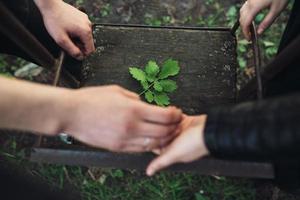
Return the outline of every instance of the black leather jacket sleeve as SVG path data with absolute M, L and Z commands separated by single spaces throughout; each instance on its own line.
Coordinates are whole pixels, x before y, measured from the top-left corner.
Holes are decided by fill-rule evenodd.
M 290 159 L 297 158 L 299 161 L 300 145 L 300 94 L 265 100 L 258 102 L 252 102 L 242 103 L 235 106 L 223 107 L 215 108 L 209 111 L 204 134 L 206 144 L 212 156 L 219 158 L 226 159 L 251 160 L 267 160 L 272 161 L 280 159 Z

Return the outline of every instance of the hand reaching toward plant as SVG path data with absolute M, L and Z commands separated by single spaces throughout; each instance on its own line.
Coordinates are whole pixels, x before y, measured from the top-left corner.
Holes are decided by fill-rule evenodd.
M 92 25 L 86 14 L 66 3 L 61 0 L 35 0 L 35 2 L 42 14 L 44 22 L 46 28 L 49 33 L 59 46 L 60 46 L 65 50 L 73 57 L 80 60 L 92 53 L 95 50 L 92 33 Z
M 203 133 L 206 120 L 206 115 L 202 115 L 200 116 L 184 116 L 184 117 L 180 126 L 180 130 L 182 131 L 179 136 L 175 138 L 173 142 L 161 150 L 160 155 L 150 163 L 147 169 L 147 175 L 150 176 L 154 175 L 156 172 L 173 164 L 180 162 L 190 162 L 203 157 L 209 154 L 204 142 L 204 133 Z
M 97 87 L 82 89 L 72 92 L 72 94 L 66 102 L 73 102 L 70 106 L 70 114 L 64 122 L 62 132 L 68 133 L 80 141 L 92 146 L 104 148 L 112 151 L 123 152 L 140 152 L 149 151 L 167 144 L 174 136 L 176 130 L 182 118 L 182 111 L 174 107 L 162 108 L 147 104 L 141 101 L 137 95 L 118 86 L 108 86 L 106 87 Z
M 0 92 L 1 96 L 0 101 L 0 129 L 7 129 L 28 131 L 29 132 L 42 133 L 49 136 L 56 136 L 60 133 L 67 133 L 85 144 L 96 147 L 118 152 L 136 152 L 149 151 L 167 144 L 175 135 L 182 118 L 182 111 L 173 107 L 163 108 L 155 106 L 142 102 L 136 94 L 129 91 L 118 86 L 113 86 L 93 87 L 74 90 L 63 88 L 55 88 L 43 85 L 30 83 L 25 81 L 13 80 L 6 78 L 0 77 Z
M 240 10 L 240 22 L 242 29 L 243 33 L 248 40 L 250 40 L 250 26 L 252 22 L 255 18 L 258 13 L 264 9 L 269 8 L 269 12 L 268 13 L 264 19 L 260 24 L 257 31 L 259 35 L 263 33 L 274 21 L 288 4 L 289 0 L 247 0 Z

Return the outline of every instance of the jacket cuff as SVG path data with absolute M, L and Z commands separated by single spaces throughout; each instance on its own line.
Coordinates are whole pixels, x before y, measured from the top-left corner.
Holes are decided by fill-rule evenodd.
M 217 134 L 217 127 L 219 120 L 220 116 L 220 110 L 218 109 L 213 110 L 215 111 L 209 112 L 207 114 L 207 118 L 204 130 L 204 140 L 205 144 L 209 151 L 212 156 L 217 156 L 218 154 Z

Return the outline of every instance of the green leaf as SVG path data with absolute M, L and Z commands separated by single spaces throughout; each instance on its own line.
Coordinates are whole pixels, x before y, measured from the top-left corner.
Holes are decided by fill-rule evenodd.
M 275 46 L 275 43 L 270 41 L 263 41 L 264 46 L 267 47 L 271 47 Z
M 170 99 L 168 93 L 174 92 L 178 87 L 175 81 L 165 78 L 179 74 L 180 69 L 178 61 L 174 60 L 170 58 L 163 63 L 163 67 L 160 69 L 156 62 L 152 60 L 149 61 L 145 67 L 145 71 L 136 67 L 129 68 L 129 72 L 134 79 L 138 80 L 143 88 L 143 91 L 139 94 L 144 96 L 146 101 L 150 103 L 154 103 L 160 106 L 166 106 L 170 104 Z
M 129 67 L 129 71 L 133 78 L 139 81 L 144 82 L 146 81 L 146 75 L 144 71 L 140 69 L 135 67 L 131 67 L 130 69 Z
M 146 77 L 149 82 L 154 82 L 156 79 L 156 77 L 159 72 L 159 67 L 155 61 L 149 61 L 145 68 L 146 73 Z
M 248 45 L 251 43 L 245 39 L 241 39 L 243 40 L 239 40 L 238 43 L 240 45 Z
M 145 94 L 145 100 L 146 98 L 147 102 L 152 103 L 154 100 L 154 96 L 152 92 L 151 91 L 147 91 Z
M 146 71 L 147 76 L 153 77 L 157 76 L 157 75 L 159 72 L 159 67 L 155 61 L 149 61 L 145 68 L 145 73 Z
M 170 104 L 170 99 L 166 93 L 154 93 L 154 99 L 155 103 L 159 106 L 166 106 Z
M 227 12 L 226 14 L 227 18 L 235 18 L 236 17 L 238 13 L 238 8 L 237 10 L 236 6 L 231 6 Z
M 247 61 L 242 57 L 238 57 L 238 62 L 241 69 L 244 69 L 247 65 Z
M 265 14 L 263 13 L 261 13 L 257 15 L 255 19 L 255 22 L 259 23 L 262 22 L 265 17 Z
M 198 193 L 195 194 L 196 200 L 207 200 L 207 198 L 202 194 L 198 192 Z
M 152 83 L 157 79 L 154 77 L 146 76 L 147 81 L 150 81 L 148 82 Z
M 238 47 L 238 51 L 242 53 L 245 53 L 247 50 L 245 45 L 239 45 Z
M 149 83 L 147 81 L 143 81 L 142 83 L 141 81 L 141 84 L 144 90 L 150 89 L 149 88 Z
M 265 51 L 265 53 L 268 55 L 266 56 L 270 58 L 273 57 L 277 52 L 277 48 L 275 47 L 268 47 Z
M 155 81 L 154 84 L 154 86 L 153 86 L 156 91 L 158 92 L 162 92 L 163 90 L 163 88 L 158 81 Z
M 173 19 L 169 16 L 163 16 L 162 19 L 163 23 L 166 24 L 170 24 L 172 20 Z
M 180 69 L 178 61 L 176 61 L 172 59 L 170 59 L 166 60 L 163 64 L 163 66 L 159 75 L 159 79 L 164 79 L 170 76 L 174 76 L 178 74 L 180 70 Z
M 162 87 L 164 92 L 166 92 L 170 93 L 175 91 L 178 87 L 175 81 L 167 79 L 168 80 L 162 80 L 159 82 L 161 86 Z
M 111 173 L 111 176 L 114 178 L 120 178 L 124 177 L 124 172 L 122 170 L 118 169 L 117 170 L 113 170 Z

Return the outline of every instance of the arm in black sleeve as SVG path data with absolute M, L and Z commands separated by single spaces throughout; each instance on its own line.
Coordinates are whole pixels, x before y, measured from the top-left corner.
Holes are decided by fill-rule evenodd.
M 222 107 L 213 109 L 208 112 L 208 117 L 205 130 L 205 142 L 207 147 L 213 156 L 224 159 L 253 160 L 274 160 L 290 158 L 298 158 L 300 151 L 300 94 L 278 98 L 264 100 L 260 102 L 249 102 L 230 107 Z

